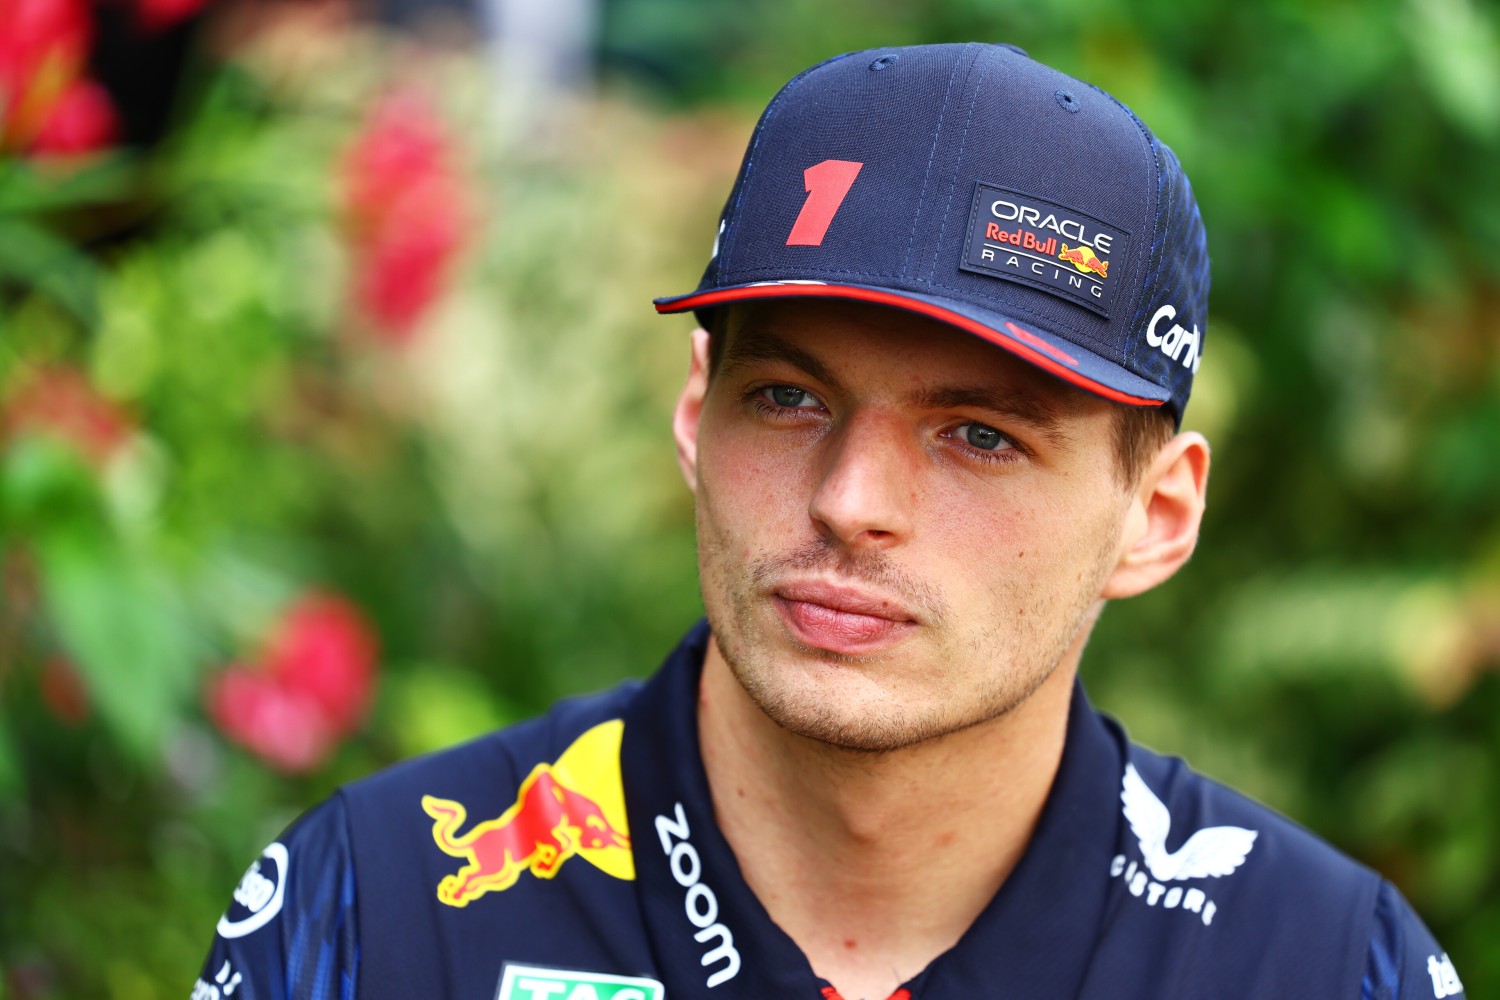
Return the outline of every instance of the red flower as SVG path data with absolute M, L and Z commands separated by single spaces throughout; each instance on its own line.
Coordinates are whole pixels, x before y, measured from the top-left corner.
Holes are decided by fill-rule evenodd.
M 396 93 L 378 102 L 346 155 L 342 170 L 344 212 L 354 265 L 353 296 L 357 306 L 382 334 L 399 343 L 409 339 L 418 321 L 439 295 L 463 238 L 466 220 L 462 186 L 449 165 L 448 141 L 434 112 L 425 101 L 410 93 Z
M 440 124 L 427 102 L 411 92 L 397 92 L 386 96 L 371 109 L 364 126 L 347 153 L 345 163 L 345 202 L 357 229 L 362 222 L 377 226 L 385 214 L 394 210 L 405 193 L 413 185 L 446 175 L 445 156 L 446 140 Z
M 301 597 L 289 607 L 276 624 L 260 662 L 250 667 L 233 665 L 212 679 L 207 695 L 209 714 L 229 738 L 245 747 L 281 771 L 296 772 L 311 770 L 323 762 L 336 745 L 360 725 L 369 707 L 375 672 L 376 644 L 373 633 L 356 607 L 336 595 L 312 593 Z
M 85 0 L 0 0 L 0 22 L 5 28 L 0 33 L 0 89 L 6 96 L 8 110 L 21 99 L 35 94 L 34 84 L 59 88 L 78 75 L 86 63 L 93 39 L 93 23 Z
M 118 121 L 113 104 L 107 91 L 93 80 L 81 78 L 74 81 L 54 104 L 31 143 L 31 152 L 38 155 L 81 155 L 95 152 L 114 143 L 118 134 Z
M 72 446 L 95 467 L 101 467 L 130 438 L 132 422 L 120 406 L 99 394 L 82 373 L 73 368 L 55 367 L 38 370 L 23 382 L 0 414 L 0 440 L 23 432 L 47 434 L 62 440 Z
M 355 295 L 363 310 L 396 342 L 405 341 L 429 306 L 441 294 L 451 256 L 459 242 L 459 227 L 455 219 L 443 211 L 441 204 L 435 213 L 409 212 L 393 213 L 392 224 L 358 253 Z M 409 216 L 405 221 L 393 217 L 399 214 Z
M 313 700 L 264 671 L 232 665 L 213 679 L 208 694 L 208 712 L 225 735 L 282 772 L 301 773 L 317 768 L 334 748 L 338 736 Z
M 367 710 L 373 680 L 376 651 L 374 636 L 357 608 L 337 595 L 309 594 L 296 601 L 281 620 L 266 652 L 266 665 L 271 674 L 289 687 L 308 695 L 336 732 L 343 734 L 355 729 Z
M 95 151 L 113 140 L 116 131 L 114 108 L 106 92 L 84 74 L 93 39 L 93 22 L 85 0 L 0 0 L 0 119 L 0 149 L 30 151 L 42 140 L 50 146 L 42 152 L 86 153 Z

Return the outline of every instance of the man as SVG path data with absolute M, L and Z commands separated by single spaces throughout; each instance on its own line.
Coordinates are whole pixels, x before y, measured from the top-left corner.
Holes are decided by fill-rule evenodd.
M 1201 435 L 1176 432 L 1202 350 L 1208 280 L 1206 241 L 1189 186 L 1172 153 L 1118 102 L 1005 46 L 957 45 L 858 52 L 799 75 L 769 105 L 752 138 L 700 288 L 657 307 L 699 313 L 688 378 L 674 415 L 678 459 L 696 502 L 706 616 L 649 683 L 558 706 L 544 718 L 354 784 L 301 819 L 241 881 L 197 988 L 200 995 L 641 999 L 666 996 L 920 1000 L 963 997 L 1460 997 L 1453 965 L 1392 887 L 1281 817 L 1129 741 L 1089 707 L 1075 674 L 1102 603 L 1162 584 L 1191 556 L 1203 510 L 1210 451 Z

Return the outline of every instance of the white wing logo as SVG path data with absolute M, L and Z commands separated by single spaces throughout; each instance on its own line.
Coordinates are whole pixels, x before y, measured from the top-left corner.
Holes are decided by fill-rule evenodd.
M 1258 835 L 1257 831 L 1234 826 L 1207 827 L 1192 834 L 1176 852 L 1167 852 L 1166 843 L 1172 818 L 1165 805 L 1149 788 L 1132 765 L 1127 764 L 1123 777 L 1121 798 L 1125 817 L 1138 840 L 1145 864 L 1154 878 L 1161 882 L 1229 875 L 1244 863 Z

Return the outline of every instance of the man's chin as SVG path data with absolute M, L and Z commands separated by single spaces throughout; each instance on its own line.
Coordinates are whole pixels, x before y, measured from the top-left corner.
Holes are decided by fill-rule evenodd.
M 923 722 L 900 710 L 874 711 L 843 711 L 822 707 L 812 709 L 800 704 L 792 708 L 775 702 L 757 701 L 763 712 L 785 731 L 836 750 L 862 754 L 887 754 L 917 746 L 946 735 L 950 728 Z
M 761 712 L 785 731 L 834 748 L 864 753 L 883 753 L 902 749 L 940 736 L 951 729 L 940 720 L 911 710 L 911 699 L 899 696 L 855 658 L 818 650 L 800 650 L 792 645 L 784 654 L 753 666 L 725 657 L 736 681 Z

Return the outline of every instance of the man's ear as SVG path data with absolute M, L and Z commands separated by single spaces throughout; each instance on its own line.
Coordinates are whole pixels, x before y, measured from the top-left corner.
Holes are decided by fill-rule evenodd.
M 691 333 L 691 355 L 690 370 L 674 410 L 673 430 L 679 464 L 687 484 L 695 494 L 697 489 L 697 448 L 699 425 L 708 385 L 708 359 L 709 333 L 701 327 Z
M 1180 433 L 1164 446 L 1141 478 L 1132 498 L 1121 540 L 1120 557 L 1100 596 L 1113 600 L 1137 595 L 1167 580 L 1189 559 L 1195 547 L 1206 502 L 1206 487 L 1210 462 L 1209 446 L 1200 433 Z

